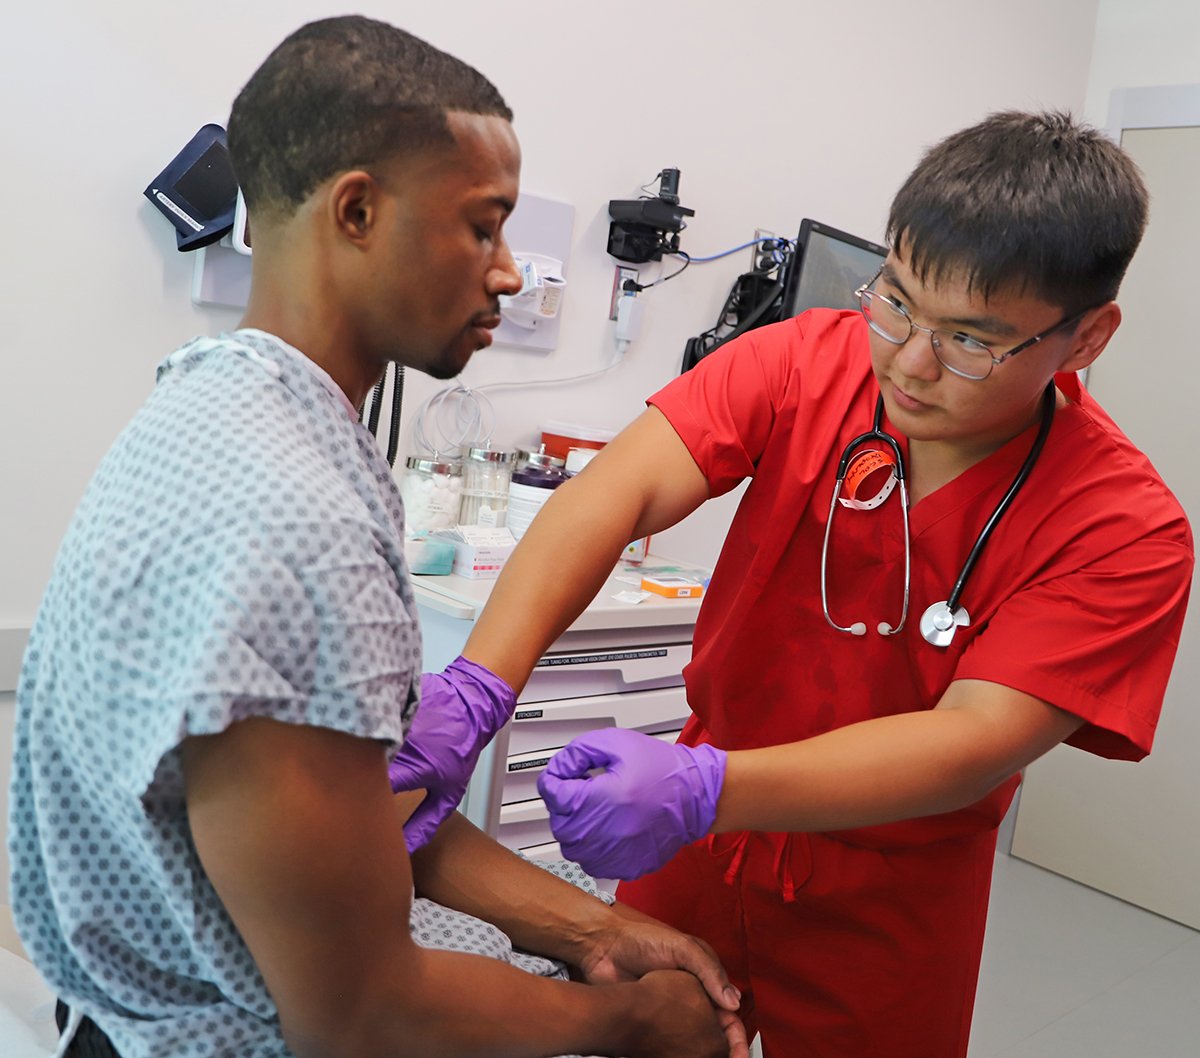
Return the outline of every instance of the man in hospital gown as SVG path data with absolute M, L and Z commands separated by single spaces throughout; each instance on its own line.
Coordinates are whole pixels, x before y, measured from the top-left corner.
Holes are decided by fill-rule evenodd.
M 358 17 L 311 23 L 280 44 L 237 97 L 228 126 L 231 157 L 248 205 L 254 254 L 251 301 L 238 331 L 189 342 L 160 364 L 156 389 L 101 463 L 64 541 L 32 635 L 20 682 L 10 832 L 14 915 L 23 943 L 68 1010 L 69 1053 L 175 1058 L 498 1054 L 745 1055 L 744 1034 L 728 1009 L 738 1005 L 718 964 L 696 941 L 589 893 L 508 853 L 457 816 L 434 828 L 401 829 L 421 792 L 393 797 L 386 762 L 398 746 L 433 768 L 441 726 L 456 730 L 455 693 L 442 675 L 419 687 L 421 644 L 403 551 L 403 511 L 390 468 L 356 412 L 391 360 L 448 378 L 489 342 L 500 297 L 520 284 L 502 229 L 518 195 L 519 151 L 503 99 L 477 71 L 393 27 Z M 451 670 L 503 713 L 512 690 L 464 660 Z

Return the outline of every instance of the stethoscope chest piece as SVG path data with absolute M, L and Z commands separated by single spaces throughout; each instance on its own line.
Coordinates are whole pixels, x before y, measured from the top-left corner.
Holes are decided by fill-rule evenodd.
M 970 625 L 970 616 L 962 606 L 951 611 L 947 601 L 940 601 L 929 606 L 922 615 L 919 626 L 923 638 L 932 645 L 944 648 L 950 645 L 958 626 L 966 627 Z

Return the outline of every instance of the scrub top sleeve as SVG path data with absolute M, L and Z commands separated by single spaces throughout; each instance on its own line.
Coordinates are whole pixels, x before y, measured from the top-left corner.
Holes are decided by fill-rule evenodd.
M 1087 721 L 1066 743 L 1103 757 L 1137 761 L 1150 752 L 1186 609 L 1194 563 L 1190 541 L 1155 536 L 1121 548 L 1075 572 L 1030 587 L 1015 594 L 1001 606 L 961 659 L 954 677 L 990 681 L 1012 687 L 1042 699 Z
M 777 414 L 790 388 L 798 384 L 795 347 L 804 338 L 801 320 L 789 320 L 777 325 L 757 329 L 726 344 L 648 399 L 647 403 L 661 410 L 680 437 L 708 481 L 712 496 L 722 495 L 753 474 L 777 420 Z

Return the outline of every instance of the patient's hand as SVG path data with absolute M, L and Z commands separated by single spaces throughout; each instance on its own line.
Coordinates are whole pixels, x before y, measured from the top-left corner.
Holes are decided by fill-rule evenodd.
M 592 948 L 581 962 L 580 970 L 587 982 L 597 984 L 635 980 L 655 970 L 680 969 L 691 972 L 700 982 L 717 1010 L 718 1022 L 726 1037 L 730 1058 L 748 1058 L 749 1050 L 745 1027 L 736 1014 L 741 998 L 709 945 L 699 938 L 682 933 L 618 901 L 612 908 L 617 924 L 594 937 Z
M 639 979 L 647 973 L 658 969 L 681 969 L 692 972 L 699 980 L 716 1006 L 735 1012 L 740 1004 L 740 995 L 731 983 L 711 947 L 703 940 L 680 932 L 620 902 L 612 906 L 614 925 L 595 935 L 589 952 L 580 962 L 579 969 L 588 983 L 612 983 Z

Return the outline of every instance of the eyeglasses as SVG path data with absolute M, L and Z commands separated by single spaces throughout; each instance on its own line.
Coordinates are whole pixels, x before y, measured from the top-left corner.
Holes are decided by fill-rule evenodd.
M 997 357 L 991 347 L 964 333 L 928 328 L 915 323 L 905 308 L 890 298 L 871 289 L 881 273 L 876 273 L 872 280 L 855 291 L 863 315 L 872 331 L 894 345 L 904 345 L 916 330 L 928 334 L 934 354 L 941 365 L 954 374 L 969 380 L 984 380 L 990 375 L 994 367 L 1063 328 L 1078 321 L 1089 309 L 1084 309 L 1062 320 Z

